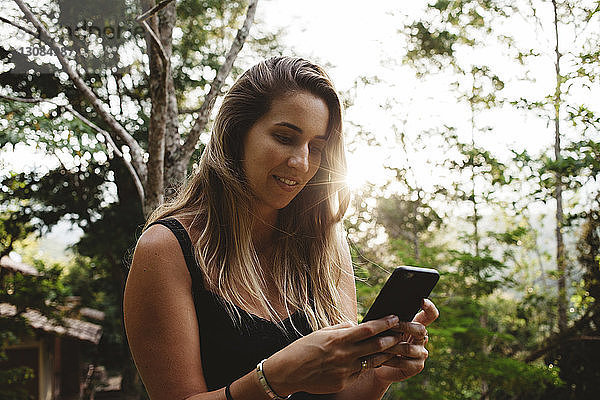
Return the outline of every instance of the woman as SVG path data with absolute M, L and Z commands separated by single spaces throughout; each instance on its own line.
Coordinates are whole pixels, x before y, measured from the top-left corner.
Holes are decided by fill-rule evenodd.
M 399 323 L 395 316 L 358 325 L 354 278 L 348 246 L 343 237 L 340 223 L 348 204 L 348 192 L 344 182 L 345 162 L 340 103 L 332 83 L 321 68 L 300 58 L 278 57 L 259 63 L 244 73 L 227 94 L 214 123 L 213 132 L 196 172 L 174 201 L 159 208 L 151 216 L 137 245 L 125 289 L 124 307 L 126 331 L 133 357 L 151 399 L 236 399 L 327 398 L 344 399 L 379 399 L 391 384 L 420 372 L 427 356 L 425 326 L 437 318 L 437 309 L 428 300 L 412 323 Z

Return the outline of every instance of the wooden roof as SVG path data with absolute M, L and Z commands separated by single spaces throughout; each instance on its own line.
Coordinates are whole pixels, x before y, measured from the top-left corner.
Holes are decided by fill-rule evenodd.
M 31 275 L 36 276 L 40 275 L 39 271 L 34 267 L 30 265 L 20 262 L 14 260 L 7 255 L 0 258 L 0 268 L 5 268 L 12 271 L 21 273 L 25 275 Z
M 59 324 L 58 322 L 50 319 L 42 314 L 38 311 L 33 309 L 27 309 L 23 314 L 28 323 L 32 328 L 59 335 L 64 335 L 84 341 L 90 342 L 95 344 L 99 343 L 102 333 L 102 327 L 96 324 L 72 318 L 63 318 L 64 325 Z M 6 303 L 0 303 L 0 316 L 5 317 L 15 316 L 17 311 L 16 306 Z

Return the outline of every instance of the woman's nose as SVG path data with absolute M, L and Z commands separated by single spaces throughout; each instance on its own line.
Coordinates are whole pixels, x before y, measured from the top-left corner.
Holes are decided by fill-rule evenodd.
M 288 161 L 289 167 L 297 169 L 304 173 L 308 172 L 309 168 L 309 150 L 308 145 L 296 149 L 294 153 L 290 157 Z

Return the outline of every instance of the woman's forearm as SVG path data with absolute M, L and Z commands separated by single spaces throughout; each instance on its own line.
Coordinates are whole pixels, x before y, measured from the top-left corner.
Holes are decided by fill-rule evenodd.
M 230 387 L 232 398 L 236 400 L 268 400 L 269 398 L 259 382 L 255 369 L 244 376 L 233 382 Z M 214 391 L 203 393 L 199 393 L 188 397 L 184 400 L 226 400 L 224 389 L 219 389 Z
M 386 392 L 390 385 L 379 382 L 375 377 L 374 371 L 372 369 L 364 372 L 350 385 L 340 392 L 336 393 L 336 400 L 354 400 L 358 399 L 365 400 L 380 400 Z
M 375 378 L 372 370 L 368 370 L 362 374 L 358 379 L 342 391 L 337 393 L 335 397 L 336 400 L 380 400 L 390 386 L 379 383 Z M 266 400 L 268 397 L 260 385 L 256 376 L 256 372 L 253 371 L 234 382 L 231 386 L 232 397 L 237 400 Z M 224 390 L 220 389 L 215 391 L 204 393 L 200 393 L 186 398 L 185 400 L 225 400 Z

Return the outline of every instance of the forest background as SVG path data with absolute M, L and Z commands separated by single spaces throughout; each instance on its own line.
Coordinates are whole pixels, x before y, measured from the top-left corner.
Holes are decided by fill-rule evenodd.
M 105 366 L 110 375 L 121 375 L 124 397 L 134 399 L 146 397 L 126 346 L 121 317 L 122 291 L 133 246 L 148 212 L 174 192 L 172 188 L 192 171 L 209 136 L 211 119 L 224 92 L 241 72 L 260 59 L 282 53 L 304 56 L 326 66 L 342 95 L 353 201 L 345 220 L 357 278 L 359 313 L 364 313 L 395 265 L 433 266 L 443 275 L 432 296 L 442 315 L 430 329 L 430 358 L 423 373 L 389 389 L 386 399 L 592 399 L 600 381 L 599 297 L 600 293 L 600 109 L 600 3 L 596 1 L 479 1 L 381 2 L 368 8 L 362 2 L 306 2 L 294 6 L 310 23 L 298 33 L 283 18 L 292 3 L 277 1 L 166 0 L 157 4 L 154 0 L 50 1 L 43 4 L 16 0 L 2 2 L 0 59 L 0 255 L 12 254 L 47 271 L 39 279 L 23 282 L 15 293 L 3 285 L 0 300 L 29 306 L 36 304 L 52 315 L 67 295 L 80 295 L 84 304 L 107 312 L 100 346 L 86 354 L 86 362 Z M 56 226 L 72 226 L 75 238 L 66 258 L 52 259 L 38 247 Z M 1 318 L 0 353 L 27 327 L 17 318 Z M 19 385 L 31 377 L 25 369 L 15 369 L 0 380 L 19 399 Z M 352 29 L 336 29 L 339 23 Z

